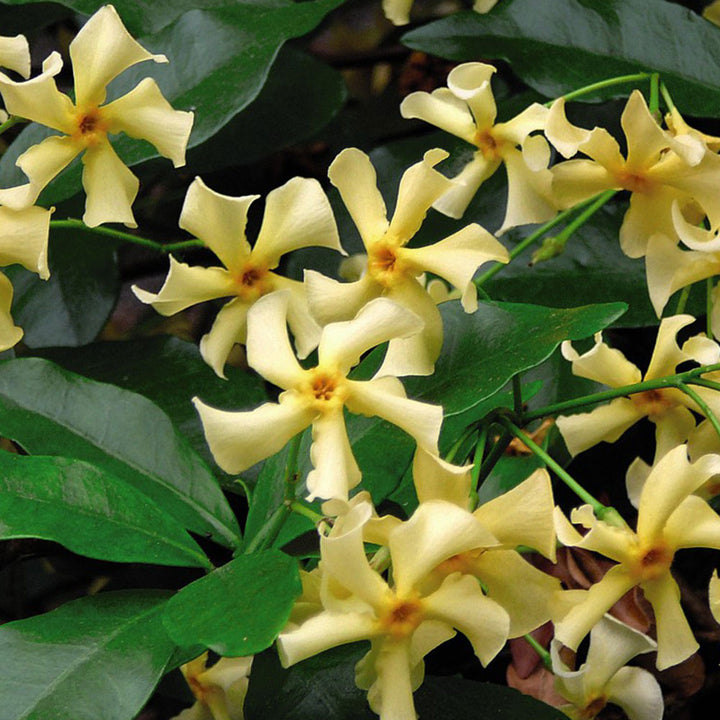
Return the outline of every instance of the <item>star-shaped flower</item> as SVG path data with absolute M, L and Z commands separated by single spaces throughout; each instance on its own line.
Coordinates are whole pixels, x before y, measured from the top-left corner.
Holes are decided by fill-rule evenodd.
M 44 62 L 42 74 L 24 82 L 16 82 L 0 72 L 0 90 L 9 113 L 47 126 L 61 133 L 47 138 L 22 154 L 16 163 L 30 179 L 23 204 L 32 204 L 45 186 L 77 156 L 82 154 L 84 187 L 87 197 L 84 221 L 90 227 L 106 222 L 120 222 L 135 227 L 131 206 L 138 192 L 139 182 L 113 150 L 107 135 L 123 132 L 132 137 L 150 142 L 160 154 L 171 159 L 176 167 L 185 164 L 185 150 L 193 121 L 193 113 L 173 110 L 152 78 L 146 78 L 127 94 L 105 105 L 107 84 L 129 67 L 144 61 L 167 62 L 166 56 L 150 54 L 129 35 L 113 6 L 105 5 L 90 18 L 70 44 L 69 51 L 73 66 L 75 102 L 57 89 L 55 77 L 63 67 L 59 53 L 52 53 Z

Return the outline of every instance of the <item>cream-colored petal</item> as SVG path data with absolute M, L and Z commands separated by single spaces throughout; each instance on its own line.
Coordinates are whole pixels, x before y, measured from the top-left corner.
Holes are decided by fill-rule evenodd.
M 185 153 L 193 123 L 194 114 L 190 112 L 175 110 L 165 98 L 154 80 L 146 77 L 129 93 L 103 107 L 102 111 L 103 117 L 109 124 L 109 133 L 123 132 L 133 138 L 148 141 L 155 147 L 159 154 L 171 160 L 176 168 L 185 165 Z
M 589 505 L 585 505 L 573 510 L 571 514 L 571 522 L 590 528 L 588 532 L 576 546 L 598 552 L 615 561 L 622 562 L 627 559 L 636 544 L 635 534 L 627 528 L 610 525 L 596 519 Z
M 620 243 L 622 251 L 631 258 L 643 257 L 646 253 L 649 238 L 656 234 L 662 234 L 673 238 L 675 233 L 672 218 L 671 207 L 680 195 L 675 189 L 665 186 L 661 186 L 648 193 L 633 192 L 630 198 L 630 205 L 620 230 Z
M 473 156 L 472 160 L 466 164 L 462 171 L 452 179 L 452 184 L 449 190 L 433 203 L 433 208 L 439 212 L 452 218 L 458 219 L 462 217 L 465 211 L 483 182 L 495 173 L 501 163 L 500 158 L 486 159 L 479 150 Z
M 570 453 L 574 456 L 583 451 L 603 441 L 611 443 L 616 441 L 625 431 L 643 417 L 643 414 L 630 399 L 618 398 L 605 405 L 599 406 L 591 412 L 558 417 L 556 422 Z
M 418 232 L 432 204 L 453 186 L 451 181 L 433 168 L 438 163 L 448 157 L 448 152 L 436 148 L 427 151 L 422 161 L 413 165 L 405 171 L 400 181 L 396 205 L 388 230 L 389 239 L 397 239 L 401 245 L 405 244 Z
M 337 411 L 325 413 L 314 421 L 312 427 L 313 442 L 309 453 L 314 468 L 307 476 L 308 501 L 313 501 L 318 497 L 326 499 L 333 498 L 347 500 L 349 490 L 360 483 L 362 475 L 351 449 L 344 420 L 343 411 L 341 407 Z
M 716 621 L 716 622 L 720 623 L 720 578 L 718 578 L 718 572 L 715 570 L 710 580 L 708 593 L 709 597 L 709 606 L 712 614 Z
M 383 363 L 375 377 L 385 376 L 430 375 L 434 370 L 434 364 L 438 357 L 442 348 L 443 330 L 441 315 L 433 300 L 416 279 L 408 278 L 405 282 L 397 284 L 387 293 L 387 297 L 410 310 L 424 321 L 424 326 L 421 331 L 406 338 L 396 338 L 391 340 Z
M 473 6 L 473 10 L 481 14 L 484 14 L 488 12 L 497 4 L 498 0 L 475 0 Z
M 162 315 L 169 316 L 198 303 L 217 298 L 234 295 L 234 282 L 227 272 L 223 268 L 215 267 L 208 268 L 197 266 L 191 266 L 176 260 L 171 255 L 169 273 L 160 291 L 156 294 L 141 289 L 136 286 L 132 287 L 133 291 L 140 301 L 152 305 L 154 309 Z
M 720 235 L 695 224 L 688 222 L 684 216 L 679 202 L 675 201 L 672 205 L 672 215 L 674 228 L 680 240 L 690 249 L 699 251 L 712 253 L 720 251 Z
M 681 502 L 668 519 L 665 525 L 663 534 L 669 546 L 679 549 L 699 547 L 720 549 L 720 517 L 710 506 L 707 502 L 696 495 L 690 495 Z
M 302 383 L 306 376 L 306 372 L 298 362 L 289 340 L 286 321 L 289 303 L 291 299 L 290 294 L 286 291 L 271 293 L 259 299 L 248 311 L 247 324 L 247 354 L 248 364 L 267 380 L 284 389 L 295 387 Z
M 454 573 L 445 579 L 439 589 L 423 600 L 423 603 L 427 616 L 445 623 L 455 628 L 469 639 L 476 655 L 483 665 L 487 665 L 503 647 L 508 637 L 510 621 L 506 611 L 492 599 L 485 596 L 476 580 L 471 576 Z
M 431 93 L 425 92 L 415 92 L 405 97 L 400 106 L 400 113 L 404 118 L 413 119 L 420 119 L 470 143 L 473 143 L 476 130 L 474 119 L 465 102 L 458 98 L 448 88 L 439 88 Z
M 664 709 L 663 695 L 659 684 L 650 672 L 636 667 L 624 667 L 619 670 L 606 686 L 606 694 L 609 702 L 622 708 L 629 720 L 662 720 Z
M 564 358 L 572 363 L 572 369 L 574 375 L 596 381 L 612 387 L 620 387 L 637 383 L 641 381 L 642 377 L 639 369 L 629 361 L 625 357 L 619 350 L 611 348 L 603 342 L 601 334 L 597 333 L 594 338 L 596 343 L 591 349 L 582 355 L 577 354 L 570 341 L 564 341 L 561 346 L 561 351 Z
M 410 647 L 407 639 L 394 640 L 386 639 L 382 644 L 375 659 L 376 681 L 370 689 L 368 699 L 372 710 L 380 715 L 380 720 L 417 720 L 413 702 L 411 670 Z
M 359 363 L 361 355 L 373 348 L 391 339 L 408 337 L 419 333 L 424 327 L 423 320 L 414 313 L 390 299 L 381 297 L 372 300 L 360 310 L 353 320 L 343 322 L 331 323 L 323 329 L 318 349 L 319 365 L 337 367 L 342 374 L 347 374 L 351 368 Z
M 641 586 L 647 599 L 653 607 L 655 616 L 658 648 L 656 666 L 660 671 L 684 661 L 699 648 L 680 603 L 680 590 L 669 571 L 656 579 L 641 584 Z
M 409 23 L 409 18 L 410 10 L 414 0 L 382 0 L 382 7 L 386 18 L 396 26 L 405 25 Z
M 638 457 L 631 463 L 626 472 L 626 491 L 629 499 L 634 508 L 638 509 L 640 496 L 645 483 L 651 471 L 651 466 Z
M 618 187 L 615 177 L 604 167 L 598 163 L 591 160 L 579 159 L 565 161 L 553 166 L 550 171 L 552 175 L 552 196 L 559 209 L 570 208 L 606 190 Z
M 413 457 L 413 480 L 419 502 L 423 503 L 432 500 L 441 500 L 452 503 L 463 509 L 467 510 L 470 502 L 471 476 L 472 466 L 457 466 L 443 460 L 439 457 L 418 447 Z
M 634 90 L 629 97 L 621 118 L 621 124 L 626 137 L 627 145 L 627 157 L 626 166 L 629 172 L 641 171 L 655 163 L 659 159 L 661 152 L 666 151 L 670 143 L 670 139 L 666 132 L 662 130 L 650 112 L 642 94 L 639 90 Z
M 43 63 L 41 74 L 24 82 L 16 82 L 0 72 L 0 92 L 3 98 L 6 110 L 12 115 L 34 121 L 64 133 L 72 133 L 74 128 L 73 120 L 75 109 L 70 98 L 57 89 L 55 78 L 61 70 L 63 64 L 59 53 L 53 52 Z
M 237 197 L 232 197 L 218 193 L 207 187 L 200 177 L 196 177 L 188 189 L 180 216 L 179 226 L 204 242 L 209 247 L 228 269 L 239 272 L 250 253 L 250 247 L 245 238 L 245 232 L 249 207 L 260 196 L 256 195 Z
M 218 313 L 209 332 L 202 336 L 199 345 L 199 349 L 204 361 L 210 366 L 219 377 L 226 379 L 224 372 L 224 366 L 235 343 L 246 344 L 248 304 L 239 298 L 235 298 L 223 306 Z
M 303 624 L 279 635 L 277 639 L 277 645 L 282 667 L 288 667 L 300 661 L 336 646 L 371 638 L 376 634 L 376 622 L 372 615 L 359 613 L 332 613 L 326 611 L 307 619 Z
M 383 236 L 388 227 L 387 215 L 384 201 L 377 187 L 377 175 L 368 156 L 357 148 L 345 148 L 334 160 L 328 169 L 328 176 L 331 182 L 338 190 L 367 248 Z
M 17 262 L 30 271 L 38 274 L 44 280 L 48 279 L 49 273 L 47 262 L 47 252 L 50 217 L 53 211 L 35 206 L 20 210 L 13 210 L 9 208 L 0 206 L 0 226 L 2 230 L 0 237 L 0 266 L 9 265 Z
M 653 353 L 644 379 L 648 380 L 675 374 L 677 365 L 692 358 L 682 351 L 678 345 L 676 337 L 680 330 L 696 321 L 693 316 L 685 314 L 672 316 L 663 319 L 660 324 Z
M 14 346 L 22 338 L 23 334 L 22 329 L 15 325 L 10 313 L 13 295 L 13 288 L 9 279 L 0 272 L 0 352 L 4 351 Z
M 228 473 L 237 474 L 277 452 L 292 438 L 312 423 L 316 413 L 306 403 L 292 395 L 285 393 L 280 396 L 280 403 L 265 403 L 253 411 L 241 412 L 225 411 L 210 407 L 195 397 L 193 402 L 200 416 L 209 447 L 218 465 Z
M 570 158 L 576 154 L 583 143 L 587 142 L 591 131 L 573 125 L 567 120 L 565 109 L 565 99 L 561 97 L 556 100 L 549 109 L 545 126 L 545 135 L 564 158 Z
M 508 252 L 490 233 L 480 226 L 474 223 L 432 245 L 419 248 L 403 248 L 399 256 L 409 261 L 415 267 L 441 276 L 463 293 L 463 306 L 466 312 L 474 312 L 477 308 L 477 301 L 475 289 L 472 285 L 472 279 L 477 269 L 484 263 L 490 261 L 508 262 L 509 258 Z
M 551 609 L 555 594 L 562 589 L 560 580 L 544 573 L 523 559 L 521 555 L 513 550 L 497 550 L 491 549 L 481 555 L 474 563 L 473 572 L 482 582 L 487 589 L 488 596 L 497 603 L 508 613 L 510 620 L 508 631 L 509 638 L 518 637 L 530 632 L 549 620 L 552 614 Z
M 508 547 L 523 545 L 533 548 L 555 562 L 556 536 L 553 518 L 554 504 L 551 481 L 546 469 L 538 469 L 524 481 L 514 488 L 485 503 L 476 509 L 473 514 L 504 545 Z
M 4 36 L 0 37 L 0 67 L 5 67 L 13 70 L 17 72 L 25 78 L 29 77 L 30 73 L 30 54 L 28 42 L 24 35 L 17 35 L 12 37 Z
M 345 254 L 340 244 L 336 223 L 329 202 L 318 181 L 313 179 L 294 177 L 282 186 L 271 191 L 267 196 L 262 224 L 251 257 L 269 268 L 276 267 L 282 255 L 303 247 L 326 247 Z
M 448 87 L 454 95 L 467 103 L 475 119 L 476 127 L 480 130 L 489 129 L 494 125 L 497 111 L 495 102 L 491 87 L 491 79 L 496 70 L 492 65 L 478 62 L 468 62 L 458 66 L 449 73 L 447 81 Z
M 82 180 L 86 195 L 86 205 L 83 221 L 91 228 L 106 222 L 120 222 L 130 227 L 137 227 L 131 207 L 139 189 L 139 181 L 117 155 L 109 142 L 105 141 L 88 148 L 81 159 L 84 165 Z
M 304 277 L 307 295 L 308 305 L 313 316 L 320 325 L 352 319 L 360 311 L 362 307 L 382 293 L 383 288 L 367 274 L 355 282 L 340 282 L 325 276 L 314 270 L 304 270 Z
M 497 125 L 495 131 L 500 137 L 521 146 L 532 132 L 545 129 L 550 114 L 550 110 L 544 106 L 537 103 L 533 103 L 516 116 L 510 120 Z
M 34 203 L 43 188 L 71 162 L 82 151 L 82 147 L 70 137 L 51 136 L 30 148 L 20 155 L 16 163 L 30 179 L 30 184 L 27 188 L 27 193 L 22 201 L 28 204 Z
M 393 531 L 388 541 L 393 562 L 393 575 L 398 595 L 407 596 L 427 575 L 448 558 L 473 549 L 496 546 L 497 539 L 466 510 L 442 500 L 429 500 L 418 507 L 411 518 Z
M 555 530 L 559 542 L 566 547 L 575 546 L 582 542 L 582 536 L 570 522 L 560 508 L 556 505 L 553 515 Z
M 378 416 L 399 427 L 414 438 L 418 445 L 429 452 L 437 454 L 437 442 L 443 415 L 441 406 L 420 402 L 406 398 L 401 382 L 393 377 L 388 376 L 364 382 L 356 381 L 348 381 L 349 392 L 346 404 L 350 411 L 368 416 Z
M 314 319 L 310 312 L 307 300 L 306 287 L 304 283 L 286 278 L 274 273 L 269 273 L 274 289 L 290 292 L 290 298 L 287 315 L 287 321 L 293 335 L 298 357 L 304 359 L 317 347 L 321 334 L 321 328 Z
M 611 568 L 600 581 L 590 587 L 581 602 L 574 604 L 570 610 L 561 618 L 554 619 L 555 629 L 555 636 L 558 640 L 571 649 L 576 650 L 583 639 L 593 627 L 613 605 L 618 600 L 635 585 L 635 580 L 621 564 Z
M 20 210 L 25 209 L 33 205 L 39 192 L 39 189 L 34 189 L 30 182 L 22 185 L 9 188 L 0 188 L 0 206 L 4 206 L 14 210 Z
M 112 5 L 105 5 L 94 14 L 81 29 L 70 44 L 69 49 L 75 81 L 75 92 L 78 105 L 98 105 L 105 101 L 105 89 L 109 82 L 126 69 L 139 62 L 150 60 L 161 63 L 168 62 L 164 55 L 155 55 L 148 52 L 133 39 L 126 29 L 116 11 Z

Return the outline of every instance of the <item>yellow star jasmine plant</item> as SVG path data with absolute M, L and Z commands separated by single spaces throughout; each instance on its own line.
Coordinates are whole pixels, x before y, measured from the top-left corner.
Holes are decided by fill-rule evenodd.
M 18 35 L 12 37 L 0 36 L 0 68 L 7 68 L 18 72 L 22 77 L 27 78 L 30 73 L 30 56 L 28 43 L 26 38 L 22 35 Z M 0 110 L 0 124 L 7 119 L 7 115 L 4 111 Z
M 641 491 L 636 532 L 626 525 L 612 525 L 597 518 L 589 504 L 576 509 L 571 513 L 571 521 L 589 530 L 583 537 L 567 521 L 558 523 L 558 537 L 563 544 L 597 552 L 617 562 L 569 611 L 554 619 L 557 640 L 574 650 L 591 629 L 611 606 L 633 587 L 639 586 L 654 610 L 658 642 L 657 668 L 663 669 L 679 663 L 691 655 L 698 647 L 680 604 L 678 587 L 671 573 L 671 567 L 676 551 L 686 548 L 699 547 L 720 549 L 720 519 L 707 502 L 694 494 L 711 476 L 720 473 L 720 455 L 707 455 L 690 465 L 686 445 L 678 445 L 663 456 L 653 468 Z
M 185 151 L 193 121 L 193 113 L 174 110 L 164 97 L 154 79 L 146 78 L 127 94 L 105 105 L 107 84 L 128 68 L 142 61 L 167 62 L 166 56 L 149 53 L 130 36 L 113 6 L 105 5 L 90 18 L 70 44 L 69 51 L 73 67 L 75 100 L 60 92 L 55 81 L 63 66 L 59 53 L 53 53 L 44 61 L 41 75 L 19 83 L 0 72 L 0 89 L 7 111 L 13 115 L 37 122 L 59 132 L 25 151 L 15 162 L 30 179 L 24 204 L 32 204 L 43 188 L 77 156 L 82 155 L 84 188 L 87 196 L 84 222 L 91 227 L 107 222 L 121 222 L 136 227 L 131 206 L 138 192 L 139 182 L 118 156 L 109 141 L 109 134 L 121 133 L 150 142 L 162 156 L 170 158 L 177 167 L 185 164 Z
M 550 194 L 552 176 L 547 168 L 550 160 L 550 150 L 544 137 L 530 133 L 544 129 L 549 110 L 535 102 L 514 118 L 505 122 L 496 123 L 497 110 L 490 82 L 496 68 L 483 63 L 465 63 L 453 69 L 448 76 L 446 87 L 430 92 L 414 92 L 404 99 L 400 107 L 403 117 L 420 119 L 464 140 L 477 148 L 472 159 L 455 178 L 450 189 L 433 203 L 434 208 L 453 218 L 460 218 L 483 182 L 493 175 L 502 163 L 506 167 L 508 182 L 508 198 L 505 218 L 499 233 L 518 225 L 548 221 L 556 215 L 556 208 Z
M 305 278 L 311 312 L 321 324 L 351 319 L 369 300 L 382 296 L 389 298 L 420 316 L 424 322 L 423 330 L 413 337 L 391 340 L 382 370 L 384 373 L 398 375 L 430 375 L 442 345 L 442 319 L 434 301 L 418 278 L 425 272 L 433 272 L 461 290 L 463 308 L 472 313 L 477 307 L 476 289 L 472 282 L 473 275 L 481 264 L 491 260 L 507 262 L 507 250 L 488 232 L 475 223 L 432 245 L 415 248 L 406 247 L 421 226 L 432 203 L 451 187 L 451 182 L 433 168 L 448 154 L 438 149 L 427 151 L 423 160 L 406 170 L 400 182 L 396 207 L 389 222 L 384 201 L 377 187 L 376 173 L 367 154 L 350 147 L 339 154 L 329 168 L 329 179 L 338 189 L 363 241 L 367 254 L 366 272 L 357 282 L 341 283 L 314 271 L 306 271 Z
M 370 381 L 350 380 L 348 374 L 364 352 L 388 340 L 418 332 L 422 326 L 420 318 L 387 298 L 379 298 L 367 304 L 352 321 L 327 324 L 320 337 L 317 366 L 307 370 L 300 366 L 289 343 L 286 321 L 290 299 L 289 293 L 279 292 L 262 297 L 248 312 L 247 356 L 249 365 L 265 378 L 283 390 L 277 403 L 267 403 L 252 411 L 234 412 L 211 408 L 196 398 L 194 402 L 202 420 L 208 444 L 218 464 L 229 473 L 238 473 L 280 450 L 286 442 L 311 425 L 314 438 L 310 457 L 314 468 L 307 477 L 308 500 L 317 497 L 347 499 L 349 490 L 360 482 L 361 474 L 352 452 L 345 425 L 344 408 L 353 413 L 380 417 L 396 425 L 412 436 L 420 447 L 437 453 L 437 441 L 442 420 L 442 407 L 408 399 L 398 378 L 378 372 Z
M 317 345 L 320 329 L 309 313 L 303 284 L 273 272 L 284 254 L 301 247 L 322 246 L 342 252 L 334 218 L 327 198 L 316 180 L 296 177 L 267 194 L 262 224 L 254 245 L 250 247 L 245 234 L 249 208 L 259 195 L 231 197 L 211 191 L 198 176 L 189 187 L 178 225 L 200 239 L 222 261 L 223 267 L 190 266 L 171 257 L 169 274 L 157 295 L 133 286 L 133 291 L 141 301 L 152 305 L 160 314 L 168 316 L 201 302 L 222 297 L 232 298 L 219 312 L 211 329 L 200 341 L 200 352 L 219 377 L 224 377 L 223 369 L 234 343 L 245 343 L 248 309 L 261 297 L 277 290 L 289 291 L 293 298 L 288 307 L 288 319 L 300 358 L 306 357 Z

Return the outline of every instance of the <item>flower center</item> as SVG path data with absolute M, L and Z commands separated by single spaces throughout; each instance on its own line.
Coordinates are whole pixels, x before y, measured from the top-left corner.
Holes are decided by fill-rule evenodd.
M 640 548 L 636 557 L 633 570 L 635 575 L 642 581 L 653 580 L 668 571 L 672 562 L 674 555 L 673 551 L 669 548 L 662 544 L 657 544 L 648 548 Z
M 592 720 L 603 710 L 607 703 L 607 699 L 605 696 L 601 696 L 594 699 L 580 711 L 578 718 L 581 720 Z
M 270 274 L 266 268 L 252 265 L 247 265 L 234 277 L 236 294 L 246 302 L 253 302 L 272 290 L 272 283 Z
M 448 558 L 435 568 L 435 572 L 445 576 L 449 575 L 455 572 L 460 572 L 464 574 L 473 574 L 476 560 L 486 551 L 483 547 L 468 551 L 454 555 Z
M 648 416 L 658 416 L 663 414 L 670 408 L 677 404 L 662 390 L 657 390 L 650 390 L 635 394 L 631 396 L 631 400 L 639 410 Z
M 481 152 L 484 158 L 488 160 L 497 160 L 501 158 L 501 152 L 503 141 L 495 138 L 490 128 L 476 132 L 475 143 Z
M 411 634 L 419 626 L 423 619 L 423 611 L 421 602 L 416 599 L 396 599 L 380 617 L 380 622 L 383 629 L 386 633 L 398 639 L 406 637 Z
M 86 145 L 93 145 L 106 136 L 108 129 L 106 122 L 103 119 L 102 114 L 99 108 L 95 107 L 84 110 L 79 113 L 76 119 L 77 130 L 75 134 L 76 139 L 80 140 Z
M 617 174 L 618 184 L 623 188 L 633 193 L 637 192 L 642 193 L 649 193 L 653 188 L 653 182 L 641 173 L 624 170 Z
M 389 287 L 398 281 L 405 273 L 406 269 L 406 265 L 398 255 L 400 248 L 387 241 L 382 240 L 372 245 L 368 252 L 368 274 L 377 282 L 385 287 Z
M 305 394 L 311 401 L 316 409 L 322 413 L 338 409 L 342 409 L 347 395 L 344 377 L 338 373 L 332 372 L 319 368 L 309 371 L 309 379 L 304 389 Z

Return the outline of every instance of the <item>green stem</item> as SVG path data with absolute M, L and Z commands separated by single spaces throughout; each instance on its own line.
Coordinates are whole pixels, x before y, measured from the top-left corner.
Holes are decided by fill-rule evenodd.
M 525 423 L 552 415 L 556 415 L 590 405 L 598 404 L 612 399 L 650 390 L 656 390 L 671 387 L 677 387 L 678 383 L 688 382 L 704 374 L 720 370 L 720 363 L 699 367 L 675 375 L 658 378 L 600 392 L 547 406 L 534 411 L 526 412 L 524 419 Z
M 295 500 L 295 489 L 298 475 L 297 470 L 297 465 L 300 445 L 303 433 L 298 433 L 290 442 L 283 483 L 285 489 L 284 493 L 285 501 L 289 503 Z
M 0 124 L 0 136 L 7 130 L 17 124 L 23 121 L 23 118 L 10 115 L 6 121 Z
M 311 520 L 316 525 L 326 519 L 324 516 L 316 512 L 311 508 L 305 505 L 301 502 L 297 500 L 293 500 L 286 504 L 290 510 L 295 513 L 303 516 Z
M 652 73 L 650 80 L 650 98 L 648 107 L 651 114 L 653 115 L 657 115 L 659 111 L 659 73 Z
M 705 378 L 696 378 L 689 381 L 691 384 L 706 387 L 720 392 L 720 382 L 713 381 Z
M 588 85 L 566 94 L 561 97 L 568 101 L 599 90 L 616 85 L 642 81 L 651 77 L 651 73 L 638 73 L 634 74 L 614 77 Z M 549 101 L 545 103 L 545 107 L 550 107 L 554 101 Z
M 553 671 L 551 655 L 538 641 L 529 634 L 525 634 L 524 638 L 540 658 L 547 669 Z
M 607 514 L 610 509 L 601 503 L 588 492 L 563 468 L 541 447 L 507 417 L 500 416 L 499 419 L 505 425 L 509 431 L 519 439 L 559 477 L 577 496 L 587 504 L 591 505 L 597 517 L 601 519 Z
M 695 390 L 682 382 L 678 382 L 676 386 L 679 389 L 694 401 L 708 420 L 709 420 L 719 437 L 720 437 L 720 422 L 717 417 L 709 406 L 700 396 Z
M 675 313 L 676 315 L 684 313 L 689 297 L 693 285 L 689 285 L 684 287 L 680 295 L 676 309 Z
M 455 442 L 446 455 L 445 460 L 448 462 L 453 462 L 460 449 L 467 441 L 471 436 L 477 432 L 477 426 L 473 425 L 467 427 L 459 439 Z
M 662 95 L 666 105 L 671 110 L 675 109 L 675 105 L 669 92 L 665 84 L 661 82 L 660 87 L 660 91 Z
M 520 374 L 518 373 L 512 377 L 513 403 L 514 412 L 518 418 L 522 418 L 523 410 L 522 386 L 520 380 Z
M 476 481 L 475 488 L 481 484 L 489 474 L 502 456 L 512 439 L 512 434 L 505 428 L 503 428 L 503 433 L 495 443 L 490 451 L 485 458 L 479 470 L 475 474 Z
M 275 540 L 278 536 L 284 524 L 289 517 L 291 508 L 288 504 L 282 503 L 272 514 L 259 531 L 243 549 L 243 554 L 249 554 L 269 547 Z
M 708 278 L 706 282 L 706 334 L 709 339 L 713 339 L 713 334 L 711 324 L 711 318 L 713 306 L 712 298 L 713 284 L 713 278 Z

